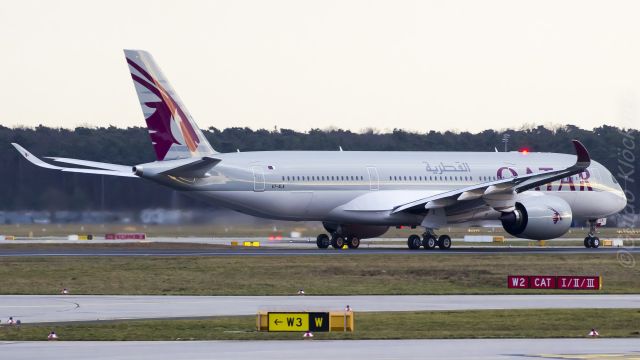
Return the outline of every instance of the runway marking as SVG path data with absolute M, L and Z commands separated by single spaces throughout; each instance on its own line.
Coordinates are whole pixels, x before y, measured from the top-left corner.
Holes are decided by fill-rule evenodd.
M 640 360 L 640 353 L 620 353 L 616 354 L 542 354 L 530 356 L 531 357 L 550 359 L 577 360 Z

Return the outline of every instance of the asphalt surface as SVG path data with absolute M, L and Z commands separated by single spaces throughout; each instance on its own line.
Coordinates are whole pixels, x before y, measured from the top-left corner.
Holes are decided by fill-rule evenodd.
M 182 359 L 196 360 L 205 359 L 260 359 L 264 360 L 297 359 L 313 360 L 318 359 L 364 359 L 368 360 L 387 359 L 440 359 L 444 360 L 461 359 L 518 359 L 640 359 L 640 349 L 637 339 L 461 339 L 457 340 L 374 340 L 332 341 L 301 340 L 297 341 L 201 341 L 108 342 L 0 342 L 0 353 L 13 360 L 32 359 L 74 360 L 129 359 L 148 360 L 169 359 L 173 360 Z
M 10 315 L 26 323 L 158 318 L 179 318 L 236 315 L 255 315 L 259 310 L 272 311 L 341 311 L 347 305 L 357 312 L 404 311 L 503 309 L 620 308 L 640 308 L 640 295 L 603 295 L 578 294 L 574 295 L 455 295 L 351 296 L 113 296 L 91 295 L 78 296 L 66 295 L 0 295 L 0 320 L 6 321 Z
M 375 255 L 409 254 L 419 256 L 458 255 L 524 254 L 617 254 L 621 252 L 632 254 L 640 254 L 640 247 L 587 249 L 582 247 L 555 247 L 551 248 L 507 247 L 476 247 L 452 248 L 448 250 L 423 250 L 410 250 L 406 248 L 365 248 L 337 250 L 333 249 L 301 248 L 247 247 L 201 248 L 185 247 L 184 249 L 176 248 L 171 249 L 150 247 L 146 248 L 127 247 L 117 248 L 109 248 L 90 245 L 67 248 L 59 246 L 55 247 L 38 247 L 38 245 L 8 248 L 0 247 L 0 257 L 62 256 L 166 256 L 170 257 L 183 256 L 310 256 Z

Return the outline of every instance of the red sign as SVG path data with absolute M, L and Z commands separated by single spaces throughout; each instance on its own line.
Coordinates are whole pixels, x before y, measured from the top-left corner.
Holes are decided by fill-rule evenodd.
M 557 276 L 557 289 L 568 289 L 591 290 L 599 290 L 602 285 L 599 277 L 595 276 Z
M 544 276 L 536 275 L 532 276 L 528 275 L 509 275 L 507 279 L 509 289 L 549 289 L 572 290 L 600 290 L 602 287 L 602 278 L 599 276 Z
M 142 240 L 146 239 L 146 234 L 144 233 L 112 233 L 108 234 L 105 234 L 105 239 L 108 240 Z
M 525 289 L 529 288 L 529 277 L 527 276 L 510 276 L 512 275 L 508 276 L 508 288 L 520 288 Z
M 554 276 L 530 276 L 530 288 L 535 289 L 552 289 L 556 288 L 556 277 Z

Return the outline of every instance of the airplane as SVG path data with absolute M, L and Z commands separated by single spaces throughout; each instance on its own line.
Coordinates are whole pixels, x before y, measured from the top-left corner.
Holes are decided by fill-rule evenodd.
M 471 226 L 501 226 L 510 234 L 519 238 L 542 240 L 560 237 L 568 231 L 574 219 L 588 219 L 589 231 L 583 242 L 586 248 L 599 248 L 600 240 L 596 235 L 598 220 L 621 211 L 626 205 L 627 199 L 616 179 L 603 165 L 590 159 L 587 149 L 577 140 L 572 140 L 576 155 L 536 152 L 303 151 L 269 151 L 218 153 L 211 146 L 179 97 L 150 54 L 140 50 L 124 50 L 126 59 L 157 160 L 132 166 L 50 156 L 47 163 L 14 142 L 14 147 L 29 161 L 38 166 L 58 171 L 138 178 L 153 181 L 191 196 L 247 214 L 264 218 L 295 221 L 321 221 L 327 233 L 317 235 L 317 248 L 358 248 L 362 239 L 379 237 L 392 226 L 424 229 L 423 234 L 411 234 L 406 241 L 409 249 L 450 249 L 451 237 L 445 234 L 437 235 L 437 230 L 451 224 Z

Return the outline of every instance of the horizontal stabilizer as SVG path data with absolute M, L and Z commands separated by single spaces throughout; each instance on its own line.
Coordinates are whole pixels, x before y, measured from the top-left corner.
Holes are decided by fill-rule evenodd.
M 204 157 L 190 163 L 167 170 L 162 172 L 162 174 L 166 175 L 182 177 L 197 178 L 201 178 L 209 176 L 207 172 L 215 165 L 220 162 L 220 159 L 213 158 L 209 157 Z

